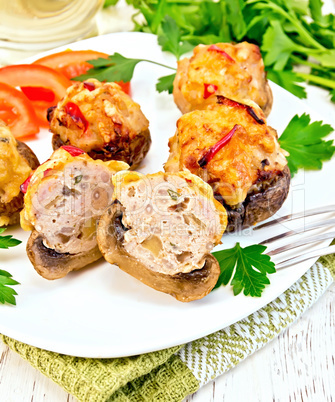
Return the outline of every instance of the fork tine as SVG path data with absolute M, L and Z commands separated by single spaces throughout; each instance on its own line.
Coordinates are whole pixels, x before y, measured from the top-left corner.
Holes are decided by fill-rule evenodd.
M 269 227 L 276 224 L 286 221 L 289 221 L 305 217 L 308 217 L 325 213 L 334 212 L 335 210 L 335 205 L 329 205 L 327 206 L 321 208 L 323 209 L 318 208 L 312 209 L 302 212 L 286 215 L 282 217 L 278 218 L 266 223 L 260 225 L 253 228 L 253 230 L 257 230 L 265 227 Z
M 270 256 L 278 255 L 278 254 L 310 243 L 317 243 L 317 242 L 333 238 L 335 238 L 335 231 L 323 234 L 319 234 L 315 236 L 304 238 L 299 241 L 287 244 L 271 251 L 266 253 Z
M 335 218 L 331 219 L 319 222 L 315 222 L 304 226 L 302 226 L 296 229 L 288 231 L 268 239 L 264 240 L 265 241 L 258 243 L 262 245 L 263 245 L 271 243 L 275 241 L 286 237 L 291 236 L 305 232 L 315 229 L 321 228 L 326 226 L 335 225 Z
M 276 265 L 276 270 L 278 270 L 297 263 L 313 258 L 331 254 L 335 253 L 335 245 L 332 246 L 315 250 L 312 251 L 308 253 L 304 253 L 292 258 L 290 258 L 281 262 L 277 264 Z

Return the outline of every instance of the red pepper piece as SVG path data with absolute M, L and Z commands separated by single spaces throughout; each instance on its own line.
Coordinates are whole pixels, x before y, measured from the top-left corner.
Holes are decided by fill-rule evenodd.
M 31 100 L 36 101 L 34 100 L 39 101 L 54 102 L 55 100 L 55 96 L 54 92 L 50 89 L 41 87 L 36 87 L 32 86 L 32 87 L 28 86 L 24 86 L 22 87 L 21 88 L 22 92 Z
M 88 82 L 85 81 L 83 84 L 84 88 L 89 90 L 90 91 L 91 91 L 95 90 L 95 86 L 94 83 Z
M 216 45 L 212 45 L 206 50 L 211 51 L 215 51 L 222 54 L 224 56 L 229 60 L 233 62 L 235 62 L 235 60 L 227 53 L 222 49 Z
M 198 162 L 199 166 L 203 167 L 208 164 L 213 157 L 230 141 L 236 130 L 238 126 L 236 123 L 231 131 L 220 140 L 208 150 Z
M 46 177 L 50 175 L 50 171 L 51 172 L 54 170 L 50 168 L 49 168 L 47 169 L 43 172 L 43 177 Z
M 258 123 L 262 125 L 265 124 L 265 121 L 257 115 L 255 111 L 251 106 L 240 103 L 232 100 L 221 95 L 217 95 L 217 103 L 220 104 L 226 105 L 232 107 L 236 107 L 240 108 L 245 109 L 252 118 Z
M 204 91 L 203 98 L 206 99 L 208 98 L 216 92 L 218 88 L 218 86 L 214 84 L 206 84 L 205 82 L 204 87 Z
M 82 113 L 80 109 L 76 104 L 72 102 L 68 102 L 65 106 L 65 112 L 70 115 L 72 119 L 80 128 L 81 125 L 84 129 L 85 133 L 89 125 L 88 121 L 86 119 Z
M 34 172 L 34 170 L 29 176 L 23 183 L 24 184 L 21 184 L 20 188 L 21 192 L 25 194 L 27 191 L 28 185 L 29 185 Z
M 84 153 L 86 153 L 81 149 L 71 145 L 66 145 L 61 147 L 61 148 L 65 150 L 72 156 L 78 156 Z

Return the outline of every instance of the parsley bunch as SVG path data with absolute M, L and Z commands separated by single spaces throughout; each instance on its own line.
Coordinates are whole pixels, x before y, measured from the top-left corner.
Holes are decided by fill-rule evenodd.
M 128 4 L 132 4 L 141 15 L 141 19 L 134 17 L 135 30 L 157 34 L 163 50 L 167 50 L 179 57 L 193 46 L 203 43 L 208 44 L 219 42 L 241 41 L 245 40 L 258 44 L 261 49 L 269 79 L 280 85 L 300 98 L 306 98 L 305 88 L 300 84 L 305 81 L 330 90 L 331 100 L 335 103 L 335 15 L 322 15 L 322 0 L 223 0 L 218 1 L 210 0 L 127 0 Z M 304 65 L 308 72 L 297 72 L 295 68 L 298 65 Z
M 0 269 L 0 303 L 2 304 L 6 303 L 14 305 L 16 304 L 15 295 L 17 295 L 16 291 L 9 286 L 20 284 L 15 280 L 14 280 L 9 272 Z M 0 248 L 5 249 L 16 246 L 22 242 L 16 239 L 11 235 L 5 235 L 7 236 L 0 235 Z M 4 228 L 0 228 L 0 234 L 7 230 Z

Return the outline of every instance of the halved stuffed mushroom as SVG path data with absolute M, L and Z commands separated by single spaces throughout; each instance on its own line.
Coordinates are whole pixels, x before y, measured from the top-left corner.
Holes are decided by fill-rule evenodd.
M 20 189 L 21 184 L 26 180 L 33 170 L 39 166 L 39 161 L 31 149 L 24 143 L 15 139 L 11 133 L 9 128 L 0 120 L 0 226 L 12 225 L 19 222 L 19 214 L 23 207 L 23 194 Z
M 282 205 L 288 194 L 290 182 L 290 174 L 285 156 L 286 152 L 280 148 L 275 130 L 267 125 L 264 115 L 259 107 L 255 103 L 241 104 L 218 95 L 217 103 L 210 106 L 205 110 L 197 110 L 184 115 L 178 120 L 176 134 L 169 140 L 170 155 L 165 167 L 166 172 L 188 171 L 200 177 L 212 186 L 215 196 L 225 207 L 228 213 L 228 222 L 227 231 L 234 231 L 251 226 L 273 215 Z
M 115 187 L 114 202 L 100 220 L 97 233 L 98 245 L 106 260 L 154 289 L 172 295 L 178 300 L 185 302 L 202 298 L 212 290 L 218 280 L 220 269 L 218 262 L 210 253 L 213 247 L 219 243 L 226 225 L 226 213 L 222 205 L 215 200 L 211 188 L 199 178 L 187 172 L 171 174 L 161 172 L 147 175 L 133 172 L 123 172 L 115 175 L 113 181 Z
M 190 58 L 185 58 L 178 62 L 178 67 L 174 85 L 173 94 L 175 102 L 182 113 L 186 113 L 196 109 L 204 108 L 212 99 L 214 95 L 221 95 L 240 102 L 247 100 L 251 100 L 261 107 L 265 115 L 268 116 L 271 110 L 272 104 L 272 93 L 266 77 L 264 69 L 264 64 L 258 46 L 247 42 L 243 42 L 235 45 L 228 43 L 220 43 L 213 45 L 199 45 L 194 48 L 193 56 Z
M 56 107 L 49 110 L 48 118 L 53 136 L 52 142 L 54 151 L 63 145 L 71 145 L 81 148 L 93 159 L 110 160 L 119 160 L 128 163 L 133 169 L 139 165 L 149 150 L 151 143 L 148 121 L 142 112 L 139 105 L 135 102 L 115 83 L 102 83 L 94 79 L 89 79 L 82 83 L 77 82 L 67 90 L 65 97 L 60 101 Z
M 117 172 L 128 168 L 127 163 L 116 161 L 104 162 L 92 159 L 80 149 L 70 146 L 64 146 L 53 153 L 50 159 L 39 167 L 23 185 L 24 197 L 24 208 L 21 213 L 21 225 L 24 230 L 32 230 L 27 246 L 27 254 L 37 272 L 46 279 L 57 279 L 62 277 L 72 270 L 77 270 L 99 259 L 101 255 L 97 245 L 96 234 L 96 225 L 98 220 L 110 203 L 113 193 L 112 176 Z

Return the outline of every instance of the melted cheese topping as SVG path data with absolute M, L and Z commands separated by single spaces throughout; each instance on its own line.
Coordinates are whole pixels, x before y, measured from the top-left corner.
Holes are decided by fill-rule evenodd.
M 9 203 L 14 198 L 18 196 L 20 192 L 20 186 L 27 178 L 31 172 L 31 168 L 25 158 L 20 155 L 17 149 L 17 143 L 9 128 L 5 124 L 0 121 L 0 201 L 3 203 Z M 5 223 L 0 222 L 0 226 Z
M 122 137 L 131 140 L 140 133 L 148 129 L 149 123 L 141 110 L 139 105 L 130 98 L 121 88 L 117 83 L 102 83 L 94 79 L 88 79 L 86 82 L 94 83 L 95 89 L 91 91 L 85 88 L 83 83 L 76 83 L 68 89 L 64 98 L 59 102 L 52 119 L 50 123 L 50 127 L 52 132 L 60 135 L 61 140 L 65 143 L 73 144 L 87 152 L 95 149 L 99 149 L 111 142 L 117 142 L 118 137 Z M 88 123 L 86 132 L 82 124 L 77 124 L 65 110 L 65 105 L 70 102 L 76 104 Z
M 243 107 L 216 104 L 211 106 L 206 110 L 197 110 L 184 115 L 177 121 L 177 133 L 169 140 L 170 155 L 165 167 L 166 172 L 175 172 L 181 170 L 187 170 L 197 175 L 212 185 L 214 191 L 220 194 L 228 205 L 236 205 L 244 201 L 249 191 L 259 178 L 259 174 L 261 170 L 268 172 L 282 171 L 287 162 L 285 158 L 285 152 L 280 148 L 275 130 L 265 124 L 258 124 Z M 232 138 L 213 158 L 207 165 L 201 168 L 198 163 L 202 156 L 214 145 L 232 130 L 235 125 L 238 125 Z M 255 106 L 254 109 L 261 118 L 265 119 L 260 109 Z M 266 160 L 266 164 L 261 163 Z
M 215 95 L 222 95 L 240 102 L 246 99 L 251 99 L 263 109 L 272 97 L 270 90 L 268 86 L 264 69 L 264 65 L 259 49 L 256 45 L 245 42 L 234 45 L 227 43 L 219 43 L 215 46 L 227 53 L 228 57 L 218 51 L 213 50 L 209 50 L 210 46 L 199 45 L 194 48 L 193 56 L 190 58 L 185 58 L 178 62 L 178 67 L 174 85 L 173 95 L 176 103 L 180 110 L 184 113 L 201 108 L 208 103 L 209 100 L 204 99 L 204 84 L 210 84 L 216 86 Z

